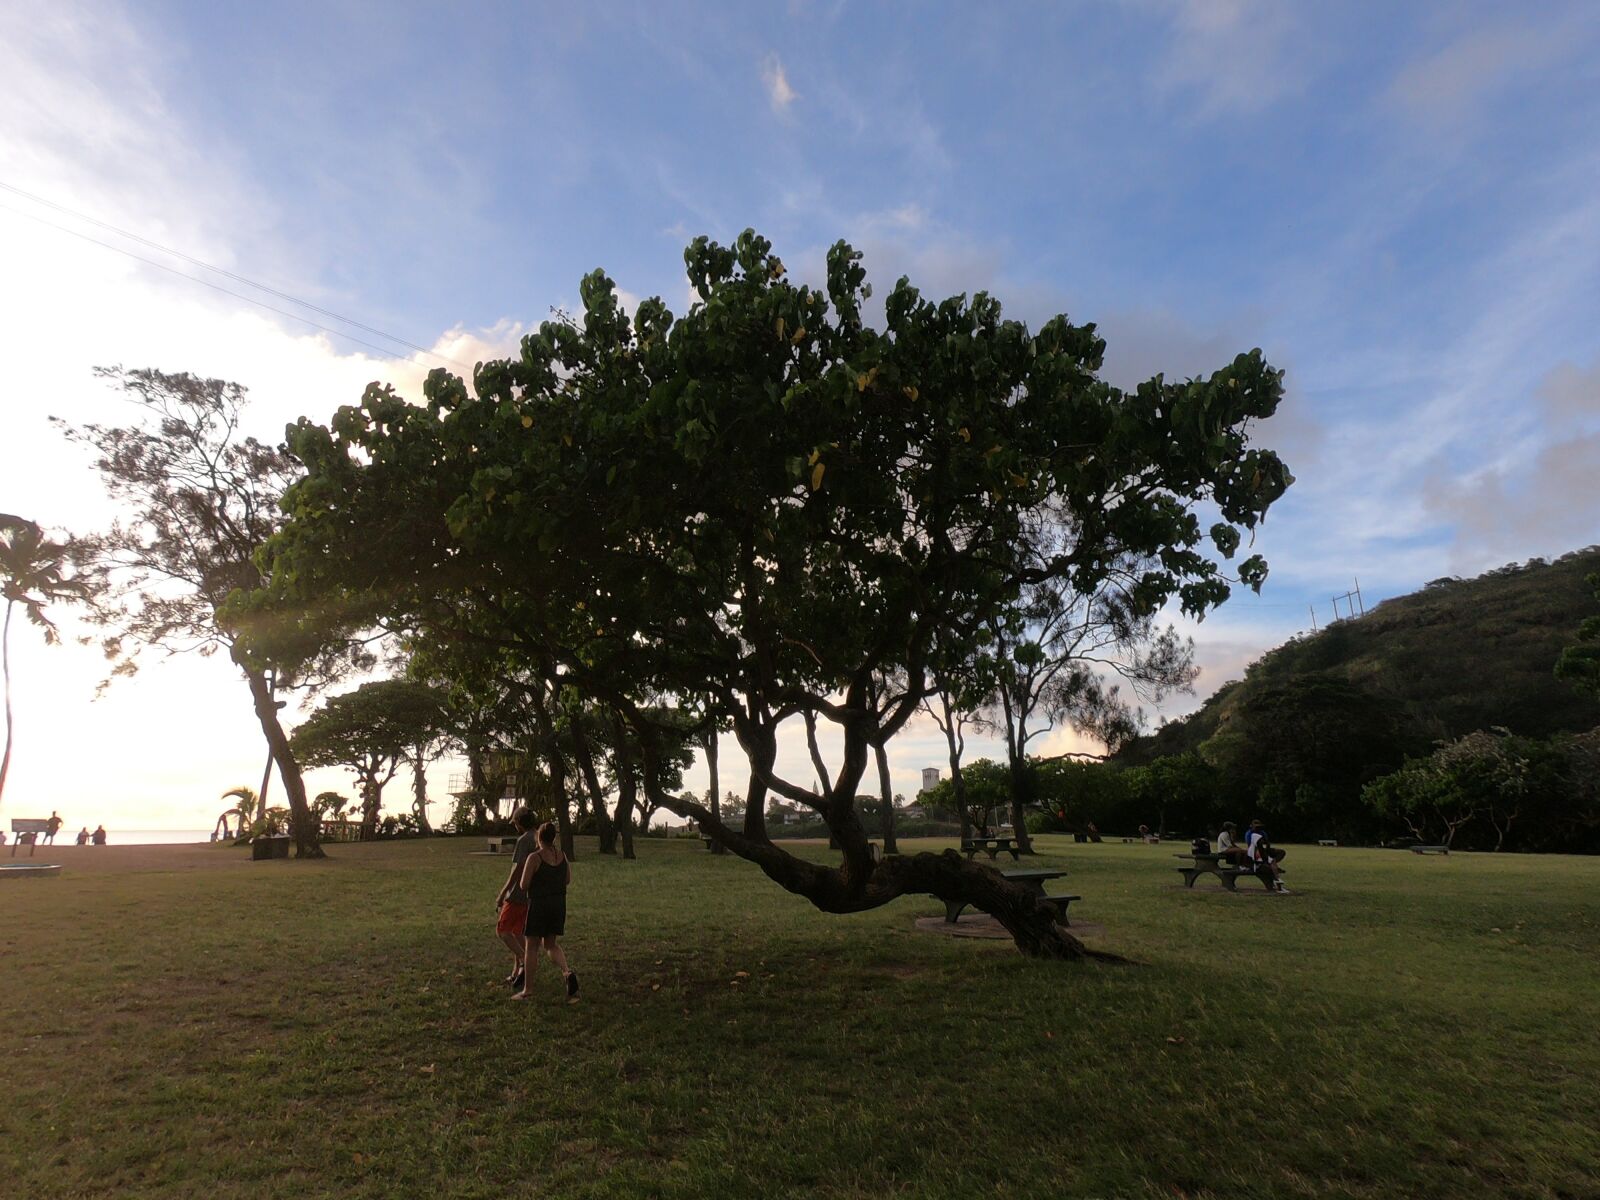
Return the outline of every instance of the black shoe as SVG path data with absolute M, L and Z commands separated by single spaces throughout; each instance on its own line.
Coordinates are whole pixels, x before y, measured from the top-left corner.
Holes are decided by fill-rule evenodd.
M 525 981 L 525 971 L 519 971 L 510 977 L 506 981 L 513 990 L 520 989 Z
M 576 1001 L 578 997 L 579 985 L 578 978 L 575 972 L 569 971 L 566 977 L 566 984 L 567 998 L 569 1003 Z

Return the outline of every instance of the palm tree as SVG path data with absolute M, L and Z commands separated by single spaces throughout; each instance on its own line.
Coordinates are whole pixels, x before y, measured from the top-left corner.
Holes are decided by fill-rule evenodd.
M 27 618 L 42 629 L 47 645 L 60 640 L 55 626 L 44 610 L 50 602 L 80 600 L 85 593 L 81 583 L 65 574 L 69 551 L 65 544 L 49 541 L 38 524 L 13 515 L 0 513 L 0 594 L 5 600 L 4 626 L 0 634 L 0 662 L 3 666 L 6 737 L 3 756 L 0 760 L 0 797 L 3 793 L 13 747 L 13 722 L 9 652 L 9 632 L 14 609 L 20 604 Z
M 241 834 L 255 824 L 265 823 L 265 808 L 260 805 L 258 795 L 255 790 L 244 784 L 227 790 L 221 796 L 222 800 L 233 799 L 239 802 L 236 807 L 225 812 L 224 816 L 233 813 L 238 814 Z

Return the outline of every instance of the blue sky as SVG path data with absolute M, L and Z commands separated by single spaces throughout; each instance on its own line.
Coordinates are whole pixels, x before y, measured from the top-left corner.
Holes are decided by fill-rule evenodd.
M 814 272 L 834 238 L 854 241 L 884 286 L 904 271 L 927 293 L 988 289 L 1030 322 L 1060 311 L 1102 325 L 1113 379 L 1207 371 L 1256 344 L 1288 372 L 1289 402 L 1261 432 L 1300 478 L 1258 539 L 1274 568 L 1264 597 L 1233 602 L 1195 631 L 1209 691 L 1359 578 L 1369 599 L 1409 590 L 1429 579 L 1600 542 L 1600 12 L 1590 4 L 1298 4 L 1248 0 L 1135 0 L 1076 4 L 788 3 L 731 5 L 24 3 L 0 15 L 0 179 L 467 361 L 511 348 L 520 327 L 575 299 L 578 277 L 601 265 L 634 297 L 657 292 L 681 310 L 683 243 L 756 226 L 800 272 Z M 301 412 L 323 415 L 375 376 L 412 386 L 429 361 L 395 362 L 81 243 L 22 214 L 81 225 L 1 192 L 0 240 L 15 278 L 0 320 L 26 359 L 15 395 L 46 395 L 66 415 L 97 415 L 108 402 L 87 367 L 110 360 L 229 375 L 255 388 L 265 433 Z M 0 508 L 62 525 L 93 518 L 92 489 L 33 408 L 9 402 L 0 429 Z

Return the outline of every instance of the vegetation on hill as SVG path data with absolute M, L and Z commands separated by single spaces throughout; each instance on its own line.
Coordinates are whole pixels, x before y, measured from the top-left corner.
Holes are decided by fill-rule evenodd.
M 1292 640 L 1250 665 L 1244 679 L 1226 684 L 1193 715 L 1128 744 L 1115 757 L 1109 780 L 1067 779 L 1051 811 L 1069 829 L 1088 820 L 1173 824 L 1187 832 L 1213 832 L 1220 820 L 1261 813 L 1284 835 L 1369 840 L 1405 835 L 1489 849 L 1600 850 L 1600 816 L 1592 768 L 1600 699 L 1556 670 L 1573 638 L 1594 620 L 1591 578 L 1600 562 L 1600 547 L 1589 547 L 1558 559 L 1508 566 L 1470 580 L 1438 579 L 1415 593 L 1384 602 L 1368 614 Z
M 1251 708 L 1273 707 L 1273 699 L 1301 701 L 1310 690 L 1339 690 L 1342 683 L 1383 709 L 1401 747 L 1412 752 L 1495 725 L 1537 739 L 1600 726 L 1600 701 L 1556 679 L 1554 666 L 1584 620 L 1594 614 L 1595 596 L 1585 577 L 1600 568 L 1600 546 L 1590 546 L 1550 562 L 1540 559 L 1505 566 L 1472 579 L 1441 578 L 1410 594 L 1385 601 L 1366 614 L 1290 640 L 1250 665 L 1243 679 L 1224 685 L 1194 714 L 1126 744 L 1116 760 L 1133 766 L 1200 748 L 1215 739 L 1236 716 Z

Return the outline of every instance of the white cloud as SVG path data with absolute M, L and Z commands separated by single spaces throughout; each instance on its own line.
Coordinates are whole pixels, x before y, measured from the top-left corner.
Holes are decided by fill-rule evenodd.
M 768 93 L 769 100 L 775 112 L 786 113 L 792 103 L 798 98 L 798 94 L 790 84 L 785 67 L 775 53 L 767 56 L 762 65 L 762 79 Z
M 1273 0 L 1129 0 L 1137 6 L 1162 12 L 1171 24 L 1166 52 L 1156 62 L 1151 78 L 1159 91 L 1181 91 L 1199 96 L 1197 115 L 1205 117 L 1258 111 L 1305 84 L 1310 70 L 1303 31 L 1293 6 Z
M 1434 52 L 1407 64 L 1397 75 L 1389 91 L 1392 100 L 1413 117 L 1436 129 L 1459 125 L 1470 119 L 1498 92 L 1519 77 L 1547 65 L 1571 48 L 1572 43 L 1562 30 L 1541 23 L 1525 27 L 1505 26 L 1468 31 Z

